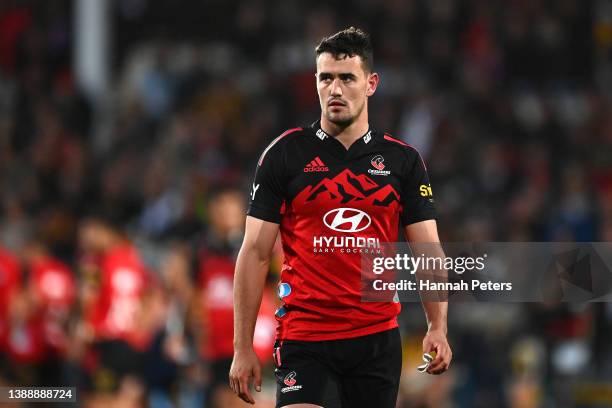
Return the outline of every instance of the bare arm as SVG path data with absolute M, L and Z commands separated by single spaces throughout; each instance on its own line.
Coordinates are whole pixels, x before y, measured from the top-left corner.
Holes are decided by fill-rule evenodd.
M 279 225 L 252 217 L 247 215 L 244 241 L 238 255 L 235 272 L 233 297 L 234 305 L 234 358 L 230 372 L 230 386 L 245 401 L 253 404 L 254 400 L 250 393 L 249 388 L 252 377 L 255 381 L 255 387 L 259 392 L 261 385 L 261 365 L 255 354 L 253 347 L 253 338 L 256 321 L 261 302 L 272 251 L 279 229 Z
M 238 256 L 235 272 L 233 297 L 234 305 L 234 350 L 252 349 L 253 345 L 253 336 L 258 312 L 260 307 L 265 281 L 268 271 L 272 250 L 278 234 L 279 225 L 247 216 L 244 240 Z
M 422 303 L 426 316 L 428 327 L 428 332 L 423 341 L 423 351 L 428 352 L 435 350 L 437 355 L 428 368 L 428 372 L 434 374 L 440 374 L 448 369 L 452 356 L 452 352 L 446 338 L 447 332 L 447 324 L 448 302 L 440 300 L 436 301 L 431 301 L 423 300 Z M 419 246 L 431 257 L 443 257 L 444 255 L 442 248 L 428 243 L 440 243 L 437 230 L 437 225 L 435 220 L 427 220 L 405 226 L 405 233 L 407 241 L 414 247 L 419 247 L 418 243 L 424 243 L 427 245 Z
M 437 225 L 435 220 L 427 220 L 406 226 L 405 229 L 406 239 L 411 243 L 417 244 L 420 243 L 440 243 L 437 230 Z M 428 324 L 428 329 L 440 329 L 447 333 L 447 315 L 448 303 L 440 301 L 422 301 Z M 438 250 L 432 245 L 427 245 L 422 248 L 425 248 L 429 256 L 443 256 L 442 249 Z

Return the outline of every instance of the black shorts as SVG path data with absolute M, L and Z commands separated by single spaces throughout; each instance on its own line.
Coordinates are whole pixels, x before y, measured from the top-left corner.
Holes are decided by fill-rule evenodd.
M 275 374 L 277 385 L 277 408 L 299 403 L 308 403 L 330 408 L 372 408 L 394 408 L 396 403 L 402 364 L 401 340 L 399 330 L 395 329 L 349 339 L 322 341 L 300 341 L 286 340 L 275 344 L 274 352 Z

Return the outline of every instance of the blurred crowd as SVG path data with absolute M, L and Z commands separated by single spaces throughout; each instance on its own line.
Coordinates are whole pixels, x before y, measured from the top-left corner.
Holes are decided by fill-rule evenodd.
M 371 123 L 418 148 L 427 163 L 437 204 L 439 227 L 442 241 L 612 241 L 612 2 L 608 0 L 465 0 L 247 1 L 127 0 L 111 3 L 113 73 L 110 87 L 102 97 L 90 99 L 78 85 L 73 67 L 74 5 L 69 1 L 5 0 L 0 5 L 0 384 L 74 384 L 83 390 L 88 406 L 206 406 L 231 407 L 235 400 L 224 386 L 231 352 L 231 297 L 233 262 L 241 241 L 246 194 L 259 152 L 284 129 L 314 122 L 320 115 L 314 79 L 314 47 L 322 37 L 352 24 L 372 33 L 375 65 L 383 81 L 370 103 Z M 605 340 L 612 330 L 612 306 L 602 303 L 581 305 L 451 304 L 450 338 L 456 360 L 450 373 L 435 379 L 415 373 L 425 323 L 419 304 L 404 307 L 405 372 L 399 407 L 476 407 L 595 406 L 599 401 L 590 387 L 602 387 L 611 396 L 612 354 Z M 274 330 L 275 277 L 282 254 L 277 254 L 257 329 L 261 355 L 268 364 Z M 264 407 L 274 399 L 271 379 L 260 400 Z

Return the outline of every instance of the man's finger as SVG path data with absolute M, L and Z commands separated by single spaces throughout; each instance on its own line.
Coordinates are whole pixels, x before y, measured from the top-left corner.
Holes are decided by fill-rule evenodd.
M 443 357 L 443 361 L 439 364 L 434 365 L 430 365 L 430 369 L 431 373 L 443 373 L 443 372 L 448 370 L 450 366 L 450 363 L 452 359 L 452 352 L 449 347 L 442 351 Z
M 261 389 L 262 380 L 261 371 L 261 367 L 258 365 L 256 365 L 253 370 L 254 374 L 254 380 L 255 390 L 260 393 Z
M 250 393 L 249 389 L 250 381 L 251 376 L 241 376 L 239 380 L 239 384 L 240 396 L 244 401 L 249 403 L 254 404 L 254 400 Z
M 444 360 L 446 355 L 447 355 L 447 349 L 444 347 L 440 347 L 436 344 L 436 355 L 434 359 L 430 363 L 430 368 L 435 368 L 435 367 L 440 365 Z
M 448 351 L 445 347 L 441 348 L 437 354 L 435 359 L 430 363 L 428 370 L 431 373 L 440 369 L 441 367 L 446 365 L 447 355 L 448 355 Z
M 440 373 L 446 371 L 447 367 L 447 363 L 443 362 L 439 365 L 435 366 L 434 367 L 430 366 L 427 371 L 428 373 L 433 374 Z
M 446 365 L 443 365 L 443 367 L 439 369 L 431 371 L 430 374 L 437 375 L 439 375 L 447 371 L 447 369 Z

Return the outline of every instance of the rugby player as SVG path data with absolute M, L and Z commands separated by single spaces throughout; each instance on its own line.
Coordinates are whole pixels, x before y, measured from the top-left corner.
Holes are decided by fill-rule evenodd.
M 276 343 L 273 351 L 277 384 L 277 407 L 310 408 L 329 406 L 325 398 L 330 383 L 336 388 L 343 407 L 395 408 L 402 364 L 401 343 L 397 320 L 401 305 L 397 302 L 361 302 L 361 255 L 381 243 L 397 241 L 400 224 L 408 242 L 439 242 L 431 189 L 423 160 L 414 148 L 387 133 L 370 127 L 368 116 L 369 98 L 375 94 L 380 78 L 373 68 L 372 46 L 368 34 L 352 27 L 323 39 L 316 49 L 316 81 L 321 110 L 321 119 L 310 126 L 290 129 L 273 140 L 260 156 L 251 189 L 244 240 L 237 260 L 234 291 L 234 356 L 229 375 L 230 387 L 243 400 L 254 403 L 250 388 L 252 380 L 258 392 L 261 388 L 261 365 L 253 349 L 253 333 L 274 243 L 280 230 L 284 259 L 278 290 L 283 305 L 276 312 L 277 325 Z M 447 302 L 423 302 L 429 329 L 423 341 L 423 352 L 437 351 L 427 371 L 438 375 L 448 369 L 453 354 L 447 340 Z

